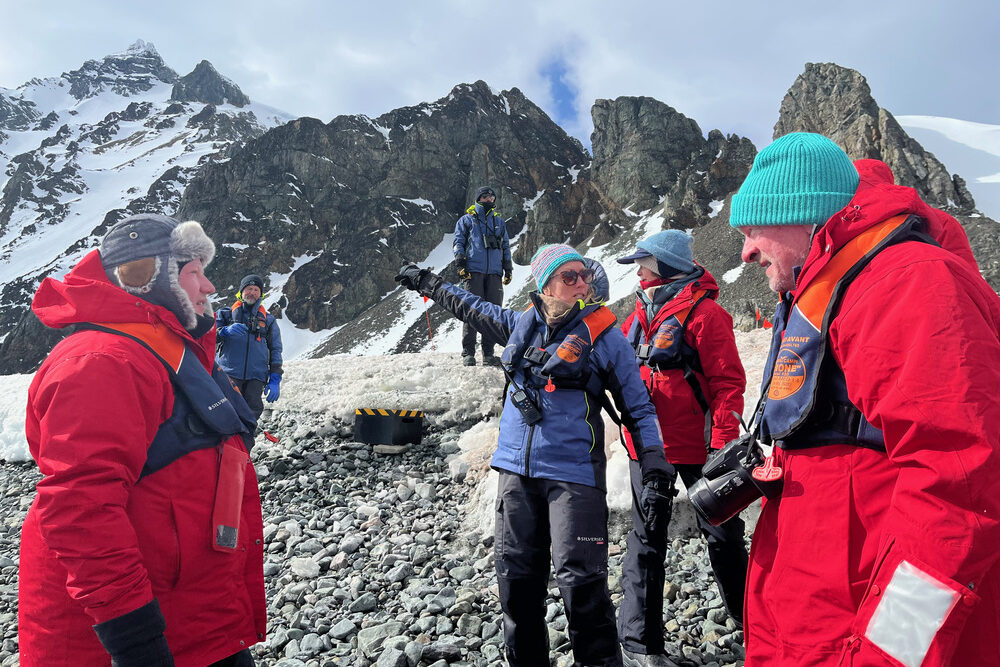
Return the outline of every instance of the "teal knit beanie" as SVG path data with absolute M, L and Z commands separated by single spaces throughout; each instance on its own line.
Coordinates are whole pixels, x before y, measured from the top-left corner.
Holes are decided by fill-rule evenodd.
M 732 227 L 792 225 L 822 225 L 834 214 L 848 204 L 854 195 L 859 183 L 859 174 L 846 153 L 831 140 L 819 134 L 802 132 L 794 132 L 781 137 L 759 152 L 748 175 L 732 200 L 729 222 Z

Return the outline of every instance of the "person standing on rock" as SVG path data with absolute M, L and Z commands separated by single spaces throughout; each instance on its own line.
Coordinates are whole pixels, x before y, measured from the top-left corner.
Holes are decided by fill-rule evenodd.
M 76 329 L 55 346 L 30 383 L 25 431 L 30 451 L 43 476 L 21 530 L 18 611 L 20 664 L 24 667 L 111 665 L 118 667 L 252 667 L 249 647 L 265 638 L 266 610 L 263 575 L 262 514 L 254 468 L 248 455 L 255 423 L 253 412 L 214 362 L 215 328 L 208 297 L 215 289 L 204 273 L 216 249 L 197 222 L 179 222 L 166 216 L 143 214 L 128 217 L 109 229 L 98 250 L 86 255 L 61 282 L 47 277 L 34 295 L 33 310 L 47 327 Z
M 499 305 L 503 299 L 503 285 L 510 284 L 513 268 L 508 234 L 504 220 L 495 209 L 496 194 L 490 187 L 484 186 L 477 190 L 474 203 L 456 223 L 454 235 L 453 251 L 457 268 L 467 290 L 491 303 Z M 475 350 L 477 334 L 476 328 L 466 322 L 463 327 L 462 346 L 463 365 L 475 366 Z M 484 365 L 500 366 L 499 362 L 494 355 L 494 342 L 484 334 L 481 339 Z
M 873 160 L 851 161 L 841 148 L 822 135 L 798 132 L 783 136 L 761 151 L 731 204 L 730 224 L 744 234 L 743 261 L 764 266 L 770 287 L 782 297 L 774 321 L 774 335 L 753 432 L 775 446 L 764 477 L 783 483 L 781 492 L 765 502 L 754 534 L 746 596 L 746 666 L 997 666 L 1000 611 L 1000 480 L 1000 299 L 980 275 L 965 235 L 954 218 L 925 204 L 912 188 L 896 186 L 886 164 Z
M 611 409 L 606 392 L 610 392 L 632 434 L 630 456 L 638 461 L 643 483 L 641 505 L 650 530 L 661 530 L 657 523 L 668 516 L 674 470 L 665 460 L 656 416 L 626 340 L 615 324 L 615 316 L 592 296 L 595 272 L 571 246 L 557 244 L 540 247 L 530 265 L 539 291 L 531 293 L 532 307 L 525 311 L 506 309 L 442 280 L 439 276 L 410 264 L 402 268 L 396 279 L 407 288 L 421 292 L 484 334 L 507 343 L 500 361 L 508 380 L 496 451 L 490 465 L 499 472 L 494 549 L 508 663 L 515 666 L 549 665 L 549 644 L 545 604 L 551 560 L 566 609 L 575 664 L 595 666 L 623 665 L 607 578 L 607 545 L 606 458 L 601 408 Z
M 719 289 L 712 275 L 693 260 L 690 235 L 678 230 L 664 230 L 638 242 L 636 252 L 617 260 L 621 264 L 636 263 L 640 282 L 635 309 L 621 327 L 635 352 L 641 374 L 655 406 L 664 442 L 666 457 L 688 488 L 700 478 L 708 449 L 719 449 L 738 436 L 746 379 L 735 342 L 732 317 L 715 301 Z M 664 652 L 663 611 L 664 564 L 667 547 L 667 532 L 647 534 L 640 504 L 642 488 L 640 471 L 634 462 L 630 467 L 633 502 L 633 525 L 623 566 L 624 599 L 619 614 L 619 637 L 626 652 L 651 657 Z M 698 526 L 707 540 L 710 563 L 727 612 L 741 625 L 747 561 L 743 522 L 737 517 L 715 527 L 699 515 Z
M 251 274 L 242 278 L 236 302 L 231 308 L 218 311 L 216 317 L 219 343 L 217 361 L 238 388 L 259 419 L 263 409 L 262 393 L 269 403 L 279 399 L 282 374 L 282 344 L 279 328 L 273 315 L 267 312 L 260 303 L 264 285 L 263 280 L 257 275 Z

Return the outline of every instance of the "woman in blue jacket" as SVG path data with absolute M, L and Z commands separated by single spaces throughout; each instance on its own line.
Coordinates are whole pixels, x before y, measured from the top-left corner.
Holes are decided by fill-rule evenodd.
M 495 560 L 503 617 L 507 659 L 512 666 L 549 664 L 545 600 L 549 571 L 549 549 L 569 622 L 569 634 L 576 664 L 622 666 L 607 578 L 607 537 L 606 464 L 601 407 L 610 408 L 605 392 L 610 392 L 626 426 L 636 435 L 629 455 L 640 463 L 643 479 L 642 503 L 647 509 L 651 530 L 669 515 L 672 469 L 665 459 L 655 412 L 634 362 L 634 355 L 609 310 L 595 300 L 592 284 L 595 272 L 573 248 L 559 244 L 541 247 L 530 264 L 539 291 L 531 293 L 532 306 L 526 311 L 507 310 L 442 280 L 439 276 L 410 264 L 402 269 L 396 279 L 404 286 L 429 297 L 480 332 L 506 344 L 500 361 L 508 381 L 496 452 L 490 464 L 499 474 L 495 535 Z

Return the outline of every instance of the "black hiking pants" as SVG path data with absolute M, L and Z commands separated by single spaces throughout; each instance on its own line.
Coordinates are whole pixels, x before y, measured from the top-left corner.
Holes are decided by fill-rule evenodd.
M 263 411 L 263 406 L 262 393 L 265 383 L 256 379 L 245 379 L 231 378 L 233 382 L 242 395 L 258 420 Z
M 463 286 L 467 290 L 493 304 L 501 305 L 503 299 L 502 276 L 498 275 L 473 272 Z M 462 351 L 463 356 L 474 356 L 476 344 L 477 330 L 467 322 L 463 324 Z M 482 335 L 482 348 L 484 358 L 493 355 L 495 341 L 487 335 Z
M 249 648 L 238 653 L 224 659 L 211 664 L 209 667 L 254 667 L 255 663 L 254 659 Z
M 639 502 L 642 490 L 641 473 L 637 462 L 631 461 L 630 466 L 633 528 L 627 539 L 627 550 L 623 564 L 622 584 L 624 596 L 619 613 L 619 638 L 624 648 L 632 652 L 646 654 L 660 654 L 664 652 L 663 596 L 665 574 L 664 565 L 667 547 L 667 531 L 665 526 L 656 536 L 647 533 Z M 742 623 L 748 556 L 745 546 L 743 521 L 737 516 L 719 526 L 714 526 L 698 514 L 698 526 L 707 541 L 710 564 L 726 610 L 733 619 Z M 685 487 L 689 487 L 701 477 L 701 464 L 673 464 Z
M 569 637 L 576 665 L 595 667 L 621 667 L 622 659 L 616 635 L 614 613 L 607 582 L 607 508 L 605 491 L 585 485 L 526 477 L 500 470 L 496 508 L 495 557 L 501 603 L 507 661 L 513 667 L 537 667 L 549 664 L 549 637 L 547 628 L 545 599 L 548 587 L 550 547 L 555 578 L 565 604 Z

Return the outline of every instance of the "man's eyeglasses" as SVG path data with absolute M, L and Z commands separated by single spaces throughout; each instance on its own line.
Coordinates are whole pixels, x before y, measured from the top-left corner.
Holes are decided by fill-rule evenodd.
M 589 284 L 593 282 L 595 274 L 594 270 L 590 269 L 584 269 L 581 271 L 569 270 L 558 273 L 557 275 L 565 285 L 570 286 L 576 284 L 577 280 L 581 279 L 585 284 Z

